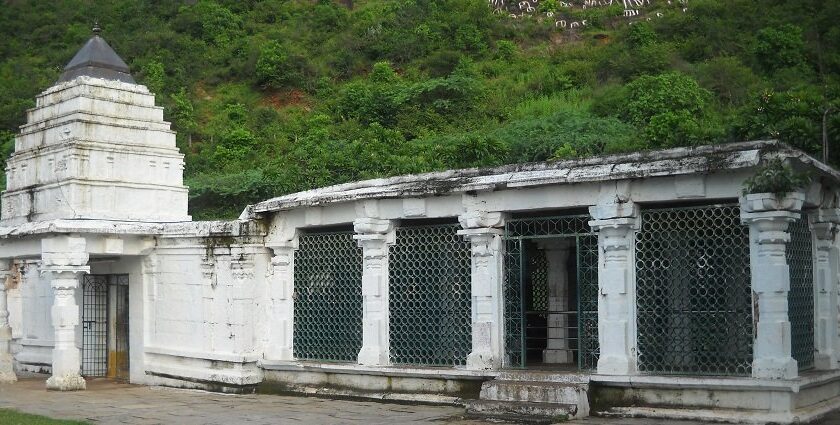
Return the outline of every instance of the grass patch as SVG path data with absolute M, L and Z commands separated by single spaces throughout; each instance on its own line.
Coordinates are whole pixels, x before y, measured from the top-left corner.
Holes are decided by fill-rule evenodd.
M 53 419 L 43 416 L 24 413 L 9 409 L 0 409 L 0 423 L 8 425 L 88 425 L 87 422 L 68 420 L 59 420 Z

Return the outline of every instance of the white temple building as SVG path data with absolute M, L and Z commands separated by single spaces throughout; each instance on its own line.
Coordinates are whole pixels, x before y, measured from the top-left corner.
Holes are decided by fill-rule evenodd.
M 772 140 L 368 180 L 278 197 L 247 207 L 236 222 L 193 222 L 188 215 L 183 156 L 153 94 L 133 80 L 127 66 L 97 33 L 70 62 L 58 82 L 40 94 L 18 136 L 6 170 L 0 240 L 0 379 L 11 382 L 22 371 L 47 373 L 49 390 L 84 390 L 87 377 L 109 377 L 137 383 L 234 392 L 282 392 L 458 404 L 475 413 L 585 416 L 591 413 L 749 422 L 801 423 L 811 421 L 840 406 L 839 268 L 840 173 L 803 153 Z M 743 183 L 766 161 L 777 158 L 813 177 L 810 186 L 781 200 L 771 194 L 742 194 Z

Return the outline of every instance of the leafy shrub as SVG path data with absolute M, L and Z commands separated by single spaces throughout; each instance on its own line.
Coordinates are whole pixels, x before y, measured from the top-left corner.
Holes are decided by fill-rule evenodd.
M 757 193 L 772 193 L 780 198 L 809 184 L 811 179 L 807 175 L 800 173 L 795 173 L 791 167 L 778 158 L 774 158 L 756 170 L 756 173 L 745 181 L 743 191 L 744 194 Z
M 593 116 L 581 111 L 566 112 L 544 117 L 516 120 L 499 129 L 495 134 L 501 140 L 510 146 L 510 161 L 518 162 L 543 161 L 552 158 L 561 157 L 598 155 L 607 152 L 623 151 L 625 147 L 635 145 L 635 130 L 630 126 L 614 118 L 602 118 Z
M 711 59 L 699 65 L 698 70 L 698 80 L 703 87 L 710 90 L 721 100 L 729 104 L 740 105 L 748 101 L 750 93 L 754 91 L 756 86 L 760 84 L 758 77 L 736 57 L 726 56 Z
M 772 70 L 785 67 L 791 67 L 802 63 L 804 59 L 803 51 L 805 50 L 802 35 L 802 29 L 796 25 L 786 24 L 781 26 L 765 28 L 759 31 L 756 40 L 754 51 L 755 56 L 758 61 L 765 69 Z

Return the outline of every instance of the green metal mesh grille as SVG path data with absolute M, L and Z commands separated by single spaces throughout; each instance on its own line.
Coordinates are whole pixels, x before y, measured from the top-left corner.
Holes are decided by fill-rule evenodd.
M 527 297 L 526 309 L 530 311 L 545 311 L 549 310 L 548 298 L 549 294 L 548 264 L 545 251 L 541 250 L 534 250 L 528 257 L 529 266 L 532 289 L 532 293 Z M 544 319 L 548 320 L 545 314 Z
M 526 250 L 526 241 L 534 239 L 564 237 L 575 237 L 577 241 L 578 321 L 579 367 L 583 370 L 594 369 L 597 363 L 599 350 L 597 317 L 598 289 L 598 237 L 591 230 L 588 224 L 590 217 L 586 215 L 570 215 L 566 216 L 515 219 L 507 221 L 505 229 L 505 280 L 503 289 L 505 312 L 505 366 L 510 367 L 523 367 L 525 347 L 524 312 L 534 306 L 523 295 L 524 274 L 533 268 L 537 269 L 536 273 L 531 274 L 531 279 L 540 279 L 540 256 L 544 260 L 544 255 L 538 255 L 535 260 Z
M 740 223 L 738 206 L 706 206 L 687 208 L 653 209 L 642 212 L 642 227 L 636 238 L 636 268 L 639 369 L 646 372 L 704 375 L 749 375 L 751 371 L 753 331 L 748 229 Z
M 790 270 L 790 291 L 788 295 L 789 311 L 789 318 L 791 325 L 791 340 L 792 356 L 797 362 L 800 370 L 808 369 L 814 367 L 814 297 L 812 243 L 810 230 L 806 218 L 804 217 L 790 224 L 789 229 L 791 239 L 786 249 L 787 259 Z
M 523 239 L 508 239 L 505 243 L 506 248 L 505 255 L 505 283 L 504 287 L 505 325 L 505 348 L 506 366 L 513 367 L 524 367 L 523 353 L 524 349 L 523 338 L 523 292 L 522 288 L 523 278 L 522 274 L 523 270 L 522 263 L 523 259 L 524 243 Z
M 392 363 L 399 364 L 438 365 L 443 366 L 464 365 L 471 348 L 471 260 L 470 245 L 462 236 L 456 235 L 461 226 L 455 224 L 402 227 L 396 229 L 396 242 L 390 249 L 389 264 L 390 286 L 389 298 L 390 310 L 390 352 Z
M 294 356 L 299 359 L 334 361 L 356 361 L 362 342 L 362 251 L 353 239 L 353 231 L 339 232 L 307 233 L 299 237 L 299 249 L 295 252 L 294 281 L 295 302 L 294 307 Z
M 599 260 L 598 235 L 578 236 L 577 247 L 578 306 L 579 364 L 580 370 L 596 370 L 599 353 L 598 328 L 598 270 Z
M 592 232 L 587 222 L 592 219 L 587 215 L 572 215 L 568 216 L 530 218 L 509 220 L 506 224 L 505 235 L 508 238 L 524 237 L 529 238 L 544 236 L 572 236 L 582 234 L 589 234 Z

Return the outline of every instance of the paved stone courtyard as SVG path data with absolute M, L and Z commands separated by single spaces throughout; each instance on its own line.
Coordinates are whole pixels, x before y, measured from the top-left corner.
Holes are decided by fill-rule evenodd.
M 47 392 L 44 388 L 44 380 L 40 378 L 25 378 L 15 384 L 0 385 L 0 408 L 9 408 L 59 419 L 85 420 L 97 424 L 176 424 L 180 425 L 231 424 L 358 424 L 373 425 L 380 424 L 433 423 L 447 425 L 479 425 L 492 423 L 484 421 L 465 418 L 463 409 L 458 407 L 399 404 L 303 397 L 265 395 L 228 395 L 201 391 L 131 385 L 102 380 L 89 380 L 87 392 Z M 616 419 L 588 418 L 571 423 L 585 425 L 700 425 L 700 422 L 651 420 L 647 419 Z M 840 423 L 840 414 L 824 421 L 824 425 Z

